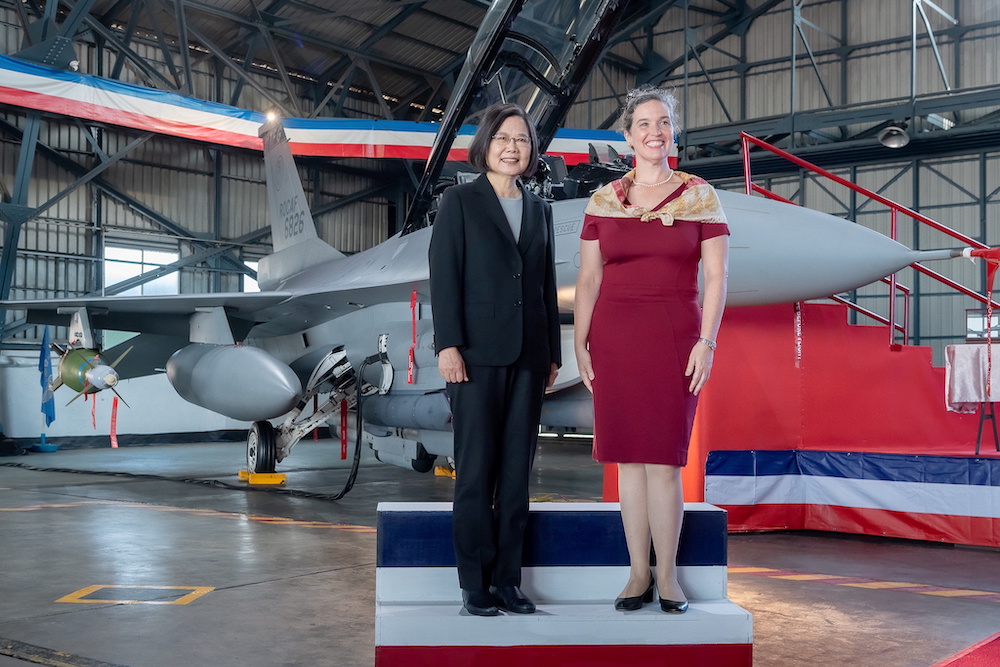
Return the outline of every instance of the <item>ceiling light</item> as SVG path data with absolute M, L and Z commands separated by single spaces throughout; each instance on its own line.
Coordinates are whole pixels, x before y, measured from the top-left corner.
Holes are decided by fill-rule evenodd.
M 891 124 L 878 132 L 877 137 L 880 143 L 889 148 L 901 148 L 907 145 L 910 139 L 906 129 L 905 124 Z

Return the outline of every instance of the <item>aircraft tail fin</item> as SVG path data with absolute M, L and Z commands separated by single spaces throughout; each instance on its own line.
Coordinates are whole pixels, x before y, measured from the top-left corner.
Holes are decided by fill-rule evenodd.
M 344 258 L 343 254 L 319 238 L 281 121 L 277 119 L 266 122 L 258 131 L 264 143 L 264 155 L 267 190 L 268 212 L 272 235 L 273 254 L 262 259 L 258 273 L 258 282 L 262 289 L 272 289 L 283 280 L 312 266 L 335 259 Z

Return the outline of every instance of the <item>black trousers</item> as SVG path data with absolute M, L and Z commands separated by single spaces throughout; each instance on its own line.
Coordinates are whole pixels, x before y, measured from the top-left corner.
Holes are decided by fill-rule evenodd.
M 528 489 L 530 472 L 536 448 L 538 425 L 547 376 L 512 365 L 503 367 L 467 366 L 468 382 L 447 384 L 453 416 L 456 481 L 453 511 L 453 532 L 460 587 L 469 590 L 482 590 L 489 586 L 520 585 L 524 533 L 528 517 Z

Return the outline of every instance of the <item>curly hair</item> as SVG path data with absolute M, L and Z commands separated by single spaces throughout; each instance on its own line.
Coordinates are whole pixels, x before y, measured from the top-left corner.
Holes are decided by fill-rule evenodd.
M 539 154 L 537 133 L 533 121 L 519 105 L 511 103 L 497 103 L 486 109 L 468 150 L 468 162 L 481 172 L 489 171 L 487 160 L 488 151 L 492 138 L 504 121 L 509 117 L 516 116 L 523 119 L 527 127 L 530 140 L 530 151 L 528 163 L 522 176 L 529 177 L 533 175 L 537 167 Z
M 662 102 L 666 106 L 674 134 L 679 134 L 682 130 L 678 112 L 679 102 L 674 94 L 668 90 L 647 84 L 636 88 L 628 92 L 617 123 L 617 129 L 621 132 L 630 131 L 636 108 L 643 103 L 655 100 Z

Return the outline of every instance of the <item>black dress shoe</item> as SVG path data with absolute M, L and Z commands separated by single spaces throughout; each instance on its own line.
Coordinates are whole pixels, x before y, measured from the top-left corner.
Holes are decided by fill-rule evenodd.
M 688 599 L 680 602 L 665 599 L 661 597 L 659 599 L 660 607 L 663 612 L 669 613 L 680 614 L 685 612 L 688 610 L 689 604 Z
M 481 590 L 475 591 L 462 589 L 463 602 L 463 606 L 470 614 L 480 616 L 496 616 L 500 613 L 497 604 L 497 600 L 489 592 Z
M 535 604 L 516 586 L 512 585 L 506 586 L 491 586 L 490 593 L 495 597 L 500 608 L 513 613 L 526 614 L 536 612 Z
M 640 609 L 644 603 L 652 602 L 653 598 L 654 582 L 651 578 L 649 586 L 645 592 L 641 596 L 627 597 L 620 597 L 615 599 L 614 608 L 619 611 L 632 611 Z

